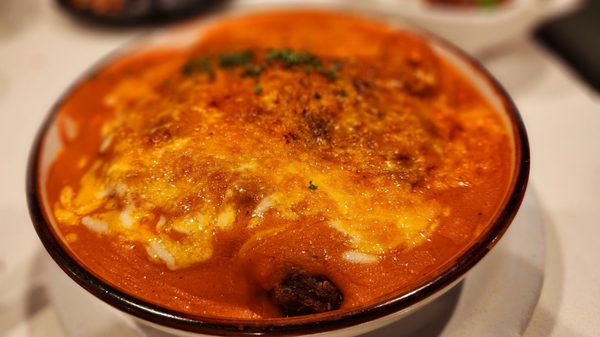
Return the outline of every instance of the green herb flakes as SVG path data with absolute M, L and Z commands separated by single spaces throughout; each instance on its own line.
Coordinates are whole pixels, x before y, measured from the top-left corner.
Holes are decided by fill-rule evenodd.
M 321 63 L 320 59 L 318 57 L 311 53 L 295 51 L 290 49 L 278 49 L 274 50 L 270 50 L 265 57 L 266 62 L 270 63 L 278 60 L 282 62 L 286 67 L 290 67 L 296 65 L 317 65 Z
M 224 53 L 219 55 L 219 66 L 226 68 L 230 67 L 243 66 L 251 62 L 254 58 L 254 53 L 251 51 L 245 51 L 241 52 L 232 52 Z
M 267 51 L 262 60 L 257 60 L 254 52 L 249 50 L 245 51 L 237 51 L 225 52 L 217 55 L 196 57 L 189 60 L 182 66 L 181 70 L 182 74 L 188 76 L 198 72 L 206 73 L 211 79 L 215 78 L 214 64 L 221 68 L 242 68 L 239 73 L 241 77 L 250 77 L 258 79 L 269 65 L 275 62 L 280 62 L 285 68 L 300 67 L 307 74 L 315 72 L 323 76 L 332 81 L 336 80 L 338 76 L 338 71 L 342 68 L 342 63 L 337 60 L 333 61 L 325 68 L 320 58 L 311 53 L 289 49 L 275 49 Z
M 181 70 L 182 74 L 186 76 L 190 76 L 194 74 L 199 72 L 206 73 L 210 79 L 215 79 L 215 72 L 208 58 L 203 56 L 199 56 L 201 57 L 196 57 L 189 60 L 182 66 Z
M 264 69 L 261 65 L 247 65 L 244 69 L 242 73 L 242 77 L 259 77 L 262 73 Z

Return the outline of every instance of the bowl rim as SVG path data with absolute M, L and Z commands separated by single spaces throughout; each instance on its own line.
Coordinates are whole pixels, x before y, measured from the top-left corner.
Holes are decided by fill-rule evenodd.
M 525 194 L 530 171 L 530 150 L 525 126 L 517 108 L 505 89 L 481 64 L 463 51 L 446 40 L 408 25 L 402 26 L 396 24 L 397 29 L 404 29 L 444 49 L 460 59 L 488 84 L 503 106 L 512 131 L 515 148 L 515 160 L 514 171 L 504 206 L 491 223 L 486 233 L 455 258 L 455 262 L 418 286 L 404 292 L 395 294 L 365 307 L 323 314 L 259 321 L 202 317 L 186 314 L 156 305 L 128 294 L 112 286 L 86 269 L 71 254 L 66 246 L 56 234 L 50 221 L 46 219 L 41 193 L 39 176 L 41 152 L 48 131 L 53 124 L 65 100 L 92 74 L 131 51 L 128 47 L 144 40 L 145 35 L 126 43 L 95 63 L 67 88 L 50 109 L 36 135 L 29 154 L 26 175 L 26 195 L 30 217 L 36 232 L 46 250 L 58 266 L 72 279 L 91 294 L 110 305 L 141 320 L 169 328 L 194 333 L 234 336 L 308 334 L 322 333 L 345 328 L 381 318 L 406 309 L 429 298 L 456 283 L 493 248 L 508 228 L 517 212 Z M 346 13 L 342 10 L 317 8 L 311 10 L 338 13 Z M 352 12 L 350 15 L 372 20 L 368 15 Z M 283 10 L 275 9 L 263 11 L 275 13 Z M 394 26 L 385 20 L 381 22 Z

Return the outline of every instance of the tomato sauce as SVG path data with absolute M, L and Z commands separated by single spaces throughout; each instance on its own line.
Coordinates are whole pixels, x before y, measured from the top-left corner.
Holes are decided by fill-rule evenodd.
M 461 74 L 428 46 L 427 42 L 405 31 L 360 18 L 327 12 L 297 11 L 241 16 L 213 24 L 190 48 L 148 51 L 120 57 L 77 86 L 66 99 L 58 112 L 63 148 L 51 166 L 46 187 L 58 228 L 72 253 L 90 271 L 121 290 L 153 303 L 195 316 L 246 319 L 282 317 L 282 310 L 272 298 L 272 291 L 295 267 L 330 279 L 344 295 L 340 310 L 361 307 L 392 293 L 408 290 L 426 281 L 450 263 L 483 233 L 505 201 L 513 169 L 515 152 L 510 133 L 501 116 Z

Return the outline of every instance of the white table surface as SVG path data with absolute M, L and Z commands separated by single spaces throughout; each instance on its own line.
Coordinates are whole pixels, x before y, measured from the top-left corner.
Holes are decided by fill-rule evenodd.
M 554 57 L 526 36 L 482 57 L 483 62 L 509 91 L 523 115 L 530 138 L 532 158 L 531 183 L 537 190 L 546 227 L 546 257 L 545 282 L 540 301 L 525 336 L 595 337 L 600 335 L 600 152 L 600 97 L 587 87 Z M 142 30 L 118 30 L 90 27 L 74 22 L 53 6 L 51 0 L 0 0 L 0 229 L 0 336 L 20 337 L 29 336 L 63 336 L 64 332 L 49 300 L 39 271 L 45 253 L 28 218 L 24 187 L 27 156 L 34 136 L 48 109 L 71 82 L 101 56 L 140 34 Z

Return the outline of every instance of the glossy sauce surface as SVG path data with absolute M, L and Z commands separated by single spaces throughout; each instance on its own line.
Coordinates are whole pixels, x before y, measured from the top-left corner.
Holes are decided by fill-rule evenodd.
M 342 309 L 355 308 L 426 281 L 468 247 L 488 225 L 504 202 L 511 177 L 514 153 L 511 137 L 500 116 L 454 68 L 434 53 L 424 40 L 382 24 L 339 14 L 307 11 L 257 14 L 215 23 L 188 49 L 161 50 L 127 55 L 103 68 L 72 91 L 58 113 L 64 147 L 51 167 L 46 188 L 60 232 L 76 257 L 95 274 L 126 292 L 172 309 L 199 316 L 251 319 L 278 317 L 283 314 L 269 294 L 295 267 L 330 279 L 343 293 Z

